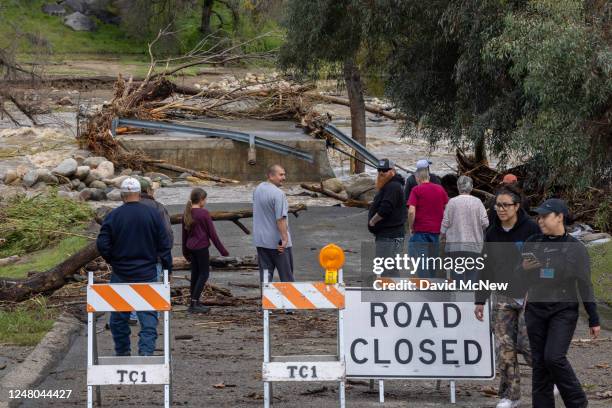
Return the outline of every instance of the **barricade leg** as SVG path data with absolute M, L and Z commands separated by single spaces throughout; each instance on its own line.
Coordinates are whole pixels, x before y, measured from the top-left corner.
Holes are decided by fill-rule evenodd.
M 450 383 L 450 398 L 451 404 L 455 404 L 456 402 L 456 382 L 453 380 L 451 380 Z
M 381 404 L 384 403 L 384 398 L 385 400 L 384 393 L 384 380 L 379 380 L 379 401 Z
M 264 352 L 263 361 L 266 363 L 270 361 L 270 348 L 269 325 L 269 312 L 267 309 L 263 309 L 263 332 Z M 272 396 L 271 393 L 271 383 L 264 381 L 264 407 L 269 408 L 271 403 Z M 268 270 L 264 268 L 263 273 L 263 283 L 261 284 L 262 292 L 263 294 L 263 285 L 264 284 L 268 283 Z

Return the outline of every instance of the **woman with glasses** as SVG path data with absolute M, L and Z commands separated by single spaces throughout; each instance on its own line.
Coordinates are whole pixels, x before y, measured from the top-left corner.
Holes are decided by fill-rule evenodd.
M 533 221 L 521 207 L 521 194 L 514 186 L 503 186 L 496 193 L 494 208 L 497 216 L 493 218 L 485 236 L 485 268 L 480 279 L 509 284 L 506 292 L 497 292 L 494 310 L 494 328 L 498 349 L 498 366 L 500 374 L 500 384 L 498 394 L 500 398 L 497 408 L 512 408 L 520 405 L 520 373 L 517 352 L 521 352 L 530 365 L 531 358 L 524 317 L 525 294 L 528 288 L 523 277 L 516 272 L 522 261 L 522 245 L 529 237 L 540 232 L 538 225 Z M 485 301 L 490 297 L 490 291 L 478 291 L 476 295 L 475 315 L 478 320 L 483 321 Z
M 587 398 L 567 358 L 567 354 L 578 320 L 578 291 L 588 316 L 591 337 L 596 338 L 600 332 L 600 325 L 592 286 L 589 256 L 585 246 L 575 238 L 568 234 L 565 227 L 569 214 L 566 204 L 561 199 L 548 199 L 535 210 L 542 233 L 531 237 L 525 244 L 523 250 L 523 261 L 519 271 L 530 284 L 525 316 L 533 359 L 532 394 L 532 403 L 535 408 L 554 408 L 555 404 L 553 389 L 555 383 L 566 407 L 581 408 L 588 406 Z

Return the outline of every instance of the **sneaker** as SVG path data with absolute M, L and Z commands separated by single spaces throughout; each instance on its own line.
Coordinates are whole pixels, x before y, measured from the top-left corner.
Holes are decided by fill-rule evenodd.
M 520 400 L 511 400 L 507 398 L 502 398 L 496 406 L 496 408 L 515 408 L 519 406 L 520 404 Z

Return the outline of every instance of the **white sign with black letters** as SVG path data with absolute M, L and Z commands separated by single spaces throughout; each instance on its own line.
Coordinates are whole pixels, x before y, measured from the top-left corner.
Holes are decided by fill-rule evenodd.
M 358 288 L 347 288 L 344 321 L 347 377 L 384 379 L 388 378 L 447 379 L 467 378 L 476 379 L 493 379 L 495 374 L 495 367 L 493 347 L 493 338 L 490 328 L 488 304 L 484 309 L 484 318 L 482 322 L 477 320 L 474 315 L 474 303 L 469 301 L 455 302 L 436 301 L 432 302 L 412 302 L 408 292 L 405 301 L 382 302 L 362 300 L 362 291 Z

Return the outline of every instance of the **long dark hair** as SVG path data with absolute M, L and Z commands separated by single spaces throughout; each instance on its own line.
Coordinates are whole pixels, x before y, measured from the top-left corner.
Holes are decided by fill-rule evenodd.
M 193 219 L 191 213 L 192 208 L 193 204 L 197 204 L 207 197 L 207 192 L 201 188 L 194 188 L 190 195 L 190 200 L 187 202 L 183 216 L 183 221 L 185 228 L 189 231 L 193 222 Z

